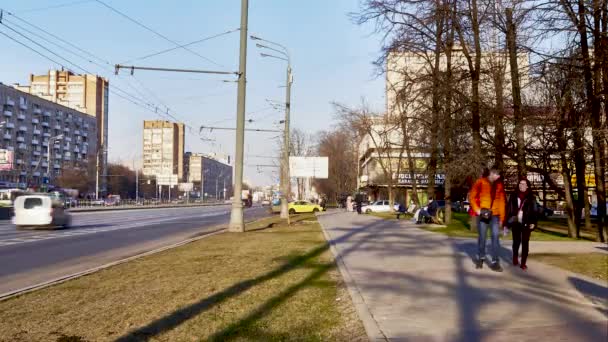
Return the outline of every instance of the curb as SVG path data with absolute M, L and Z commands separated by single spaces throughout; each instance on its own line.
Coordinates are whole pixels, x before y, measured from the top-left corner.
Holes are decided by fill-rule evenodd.
M 342 276 L 359 317 L 363 324 L 369 340 L 372 341 L 388 341 L 388 339 L 381 330 L 376 320 L 371 313 L 349 271 L 333 241 L 325 229 L 321 221 L 318 221 L 322 229 L 321 229 L 326 240 L 334 257 L 334 259 Z

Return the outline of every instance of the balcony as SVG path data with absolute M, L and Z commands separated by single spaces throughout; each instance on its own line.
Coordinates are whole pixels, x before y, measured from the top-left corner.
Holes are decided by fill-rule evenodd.
M 88 123 L 84 123 L 84 126 L 83 126 L 85 130 L 88 129 L 89 129 L 89 124 Z
M 26 116 L 25 118 L 25 114 L 20 114 L 22 113 L 18 114 L 17 118 L 22 121 L 25 120 Z
M 43 127 L 50 127 L 50 124 L 47 122 L 42 122 L 41 125 Z
M 23 160 L 21 159 L 16 159 L 15 163 L 18 165 L 22 165 L 23 164 Z
M 14 106 L 15 105 L 15 101 L 9 98 L 7 98 L 6 103 L 6 104 L 10 106 Z
M 51 115 L 52 114 L 48 111 L 44 111 L 43 116 L 46 117 L 50 117 Z
M 37 129 L 34 129 L 33 131 L 33 135 L 40 135 L 41 133 L 41 131 Z
M 74 134 L 80 136 L 81 134 L 82 133 L 78 130 L 76 130 L 75 129 Z
M 47 137 L 47 138 L 51 136 L 52 135 L 48 132 L 44 132 L 43 135 L 43 137 Z
M 32 123 L 35 124 L 39 124 L 39 119 L 37 118 L 32 118 Z
M 82 135 L 84 137 L 88 137 L 88 133 L 86 132 L 82 132 L 81 136 Z
M 27 150 L 27 148 L 26 144 L 22 143 L 18 145 L 18 149 L 23 150 Z
M 69 127 L 65 127 L 64 130 L 65 133 L 69 133 L 71 131 Z
M 48 147 L 48 143 L 49 144 L 47 140 L 46 140 L 42 142 L 42 146 L 47 147 Z
M 8 122 L 7 122 L 5 126 L 7 127 L 5 128 L 15 128 L 15 127 L 14 123 Z
M 71 137 L 66 136 L 66 137 L 63 138 L 63 140 L 67 142 L 71 142 L 72 141 Z
M 25 142 L 25 137 L 21 136 L 18 136 L 16 139 L 17 142 Z
M 20 126 L 19 129 L 20 132 L 27 132 L 27 127 L 25 126 Z
M 66 159 L 70 159 L 71 158 L 71 154 L 70 152 L 66 152 L 65 151 L 64 156 Z
M 54 157 L 57 159 L 63 159 L 63 156 L 60 154 L 58 154 Z
M 4 137 L 4 140 L 10 140 L 12 139 L 12 135 L 8 133 L 5 133 L 3 137 Z
M 35 139 L 32 139 L 32 145 L 39 145 L 39 140 Z
M 58 164 L 54 164 L 54 169 L 60 169 L 60 165 Z
M 4 116 L 8 117 L 12 117 L 13 114 L 12 111 L 8 110 L 5 109 L 4 112 Z
M 73 152 L 77 154 L 81 152 L 80 151 L 78 147 L 75 147 L 73 151 Z
M 34 108 L 34 114 L 41 114 L 42 112 L 43 111 L 39 108 Z
M 33 153 L 34 156 L 39 157 L 41 154 L 41 152 L 36 150 L 34 150 Z
M 23 110 L 27 110 L 28 108 L 27 103 L 24 101 L 20 103 L 19 108 Z
M 48 163 L 45 161 L 44 160 L 41 164 L 41 167 L 46 168 L 48 167 Z
M 25 171 L 21 171 L 20 174 L 22 176 L 26 176 L 27 174 L 27 172 Z
M 59 130 L 61 130 L 61 125 L 60 124 L 56 124 L 54 127 L 54 129 Z
M 69 151 L 70 148 L 69 145 L 64 145 L 63 147 L 64 151 Z
M 14 151 L 14 147 L 10 145 L 9 145 L 5 148 L 10 151 Z
M 40 177 L 41 173 L 40 175 L 40 172 L 36 171 L 38 172 L 34 172 L 33 175 L 35 177 Z

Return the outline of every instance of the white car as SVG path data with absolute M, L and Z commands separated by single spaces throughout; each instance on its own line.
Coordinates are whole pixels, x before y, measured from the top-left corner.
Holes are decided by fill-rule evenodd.
M 14 207 L 14 214 L 12 221 L 18 228 L 23 227 L 68 227 L 71 222 L 71 218 L 64 208 L 63 203 L 53 199 L 46 195 L 26 195 L 15 198 Z
M 366 213 L 377 212 L 389 212 L 391 211 L 388 199 L 383 201 L 377 201 L 369 204 L 362 207 L 362 212 Z M 398 204 L 394 204 L 394 210 L 398 212 L 399 206 Z

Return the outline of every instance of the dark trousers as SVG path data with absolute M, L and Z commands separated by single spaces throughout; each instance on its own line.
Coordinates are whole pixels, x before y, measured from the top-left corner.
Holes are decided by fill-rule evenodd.
M 531 230 L 519 223 L 514 223 L 511 228 L 513 237 L 513 257 L 514 259 L 518 256 L 519 252 L 519 247 L 521 243 L 522 249 L 522 255 L 521 264 L 526 266 L 526 263 L 529 251 L 529 243 L 531 232 Z

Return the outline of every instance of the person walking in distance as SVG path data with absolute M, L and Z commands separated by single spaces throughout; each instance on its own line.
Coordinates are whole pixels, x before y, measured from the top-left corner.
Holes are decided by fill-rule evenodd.
M 500 243 L 499 241 L 500 229 L 505 221 L 506 212 L 505 211 L 506 197 L 502 180 L 498 168 L 492 166 L 487 177 L 482 177 L 475 182 L 470 193 L 470 204 L 473 210 L 478 216 L 477 226 L 478 230 L 478 256 L 476 262 L 476 268 L 482 268 L 485 260 L 487 232 L 489 227 L 491 233 L 492 255 L 491 269 L 498 272 L 502 272 L 502 268 L 499 261 L 499 255 Z
M 529 251 L 529 241 L 531 233 L 535 228 L 538 220 L 536 199 L 532 191 L 530 181 L 525 178 L 521 178 L 518 185 L 518 189 L 510 195 L 507 205 L 507 221 L 506 225 L 511 229 L 513 237 L 513 266 L 519 265 L 525 271 L 527 268 L 526 263 Z M 522 247 L 521 265 L 518 260 L 520 243 Z

